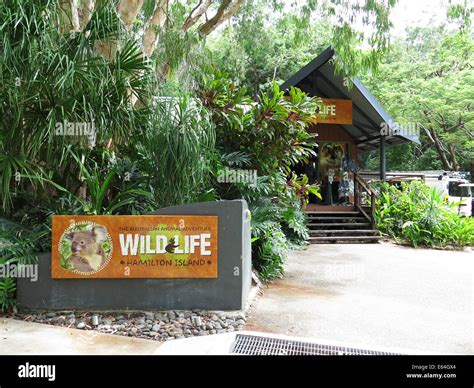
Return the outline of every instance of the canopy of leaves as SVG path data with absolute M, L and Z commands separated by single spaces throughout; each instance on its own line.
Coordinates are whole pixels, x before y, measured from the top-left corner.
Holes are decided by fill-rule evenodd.
M 363 76 L 364 83 L 377 97 L 400 125 L 412 128 L 419 127 L 423 147 L 417 148 L 413 145 L 399 146 L 388 152 L 389 169 L 412 170 L 438 169 L 455 170 L 468 170 L 474 158 L 474 74 L 473 70 L 474 56 L 474 46 L 472 35 L 466 31 L 448 32 L 444 27 L 416 28 L 409 31 L 406 39 L 395 41 L 390 52 L 384 59 L 377 74 Z M 375 165 L 369 161 L 368 166 Z
M 256 94 L 260 85 L 286 79 L 330 45 L 337 51 L 336 66 L 350 75 L 354 75 L 363 70 L 376 68 L 388 45 L 390 23 L 388 18 L 389 12 L 394 2 L 370 1 L 346 1 L 330 0 L 318 2 L 312 0 L 299 2 L 273 1 L 273 7 L 269 7 L 268 1 L 264 0 L 248 1 L 232 19 L 231 24 L 219 35 L 212 36 L 207 45 L 216 64 L 227 71 L 233 79 L 237 79 Z M 360 26 L 371 26 L 361 30 Z M 369 50 L 361 49 L 365 45 Z

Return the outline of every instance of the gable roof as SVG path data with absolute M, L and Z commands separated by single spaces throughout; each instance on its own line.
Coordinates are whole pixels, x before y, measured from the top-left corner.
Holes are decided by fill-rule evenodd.
M 281 90 L 286 90 L 293 86 L 297 87 L 310 95 L 325 98 L 350 99 L 353 103 L 353 124 L 341 125 L 349 134 L 355 138 L 359 149 L 363 150 L 378 146 L 381 138 L 381 123 L 387 123 L 393 134 L 385 136 L 387 146 L 399 144 L 410 141 L 420 144 L 417 135 L 402 128 L 390 128 L 395 122 L 371 93 L 365 87 L 357 77 L 351 78 L 353 85 L 350 89 L 345 85 L 344 78 L 340 73 L 336 74 L 335 66 L 331 60 L 335 54 L 334 48 L 329 47 L 281 85 Z

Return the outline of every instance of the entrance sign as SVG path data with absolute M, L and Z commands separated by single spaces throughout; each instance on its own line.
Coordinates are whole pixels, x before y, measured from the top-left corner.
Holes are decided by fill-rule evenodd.
M 322 98 L 321 103 L 317 105 L 316 111 L 318 123 L 341 124 L 352 124 L 352 100 L 336 99 Z
M 52 278 L 217 278 L 218 226 L 217 216 L 181 216 L 177 215 L 113 216 L 81 216 L 57 215 L 52 218 Z

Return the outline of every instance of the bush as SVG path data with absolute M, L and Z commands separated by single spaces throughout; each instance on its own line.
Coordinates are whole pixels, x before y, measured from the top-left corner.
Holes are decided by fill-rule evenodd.
M 49 234 L 49 230 L 44 227 L 38 227 L 31 231 L 14 222 L 0 218 L 0 265 L 15 265 L 36 264 L 38 261 L 38 252 L 41 251 L 41 242 L 45 235 Z M 16 279 L 5 277 L 0 278 L 0 312 L 5 312 L 15 305 Z
M 223 182 L 217 178 L 213 185 L 217 198 L 228 199 L 244 198 L 248 202 L 252 215 L 252 259 L 254 267 L 259 271 L 263 280 L 269 280 L 283 275 L 283 264 L 287 253 L 292 244 L 304 244 L 309 235 L 303 210 L 310 193 L 318 195 L 318 188 L 308 184 L 307 176 L 297 176 L 291 172 L 291 166 L 307 159 L 314 153 L 312 149 L 314 135 L 307 132 L 307 128 L 313 121 L 313 113 L 316 108 L 316 100 L 309 97 L 299 89 L 292 88 L 286 96 L 275 83 L 260 93 L 256 100 L 247 94 L 245 89 L 238 87 L 221 73 L 211 70 L 202 85 L 199 94 L 203 106 L 209 110 L 216 130 L 216 152 L 213 170 L 214 177 L 218 177 L 219 172 L 227 168 L 252 170 L 257 172 L 256 182 Z
M 288 177 L 289 167 L 307 158 L 312 152 L 312 136 L 305 130 L 313 119 L 316 101 L 293 87 L 286 96 L 275 83 L 255 99 L 219 73 L 203 67 L 202 82 L 196 93 L 200 77 L 192 81 L 193 89 L 170 85 L 157 74 L 156 62 L 143 55 L 136 35 L 125 30 L 117 16 L 113 2 L 107 1 L 94 12 L 87 33 L 67 34 L 56 28 L 63 11 L 47 2 L 16 0 L 12 2 L 0 2 L 3 35 L 0 44 L 3 55 L 0 67 L 0 210 L 5 218 L 20 225 L 22 229 L 10 233 L 0 228 L 0 261 L 23 258 L 51 248 L 51 214 L 144 214 L 161 207 L 206 200 L 245 198 L 254 213 L 265 207 L 272 216 L 252 225 L 254 264 L 266 280 L 281 275 L 285 255 L 290 243 L 304 241 L 307 234 L 302 208 L 310 188 L 305 177 Z M 255 186 L 249 182 L 221 183 L 217 178 L 219 170 L 228 167 L 239 167 L 259 172 Z M 97 43 L 103 43 L 110 34 L 121 35 L 121 49 L 108 60 L 93 50 Z M 67 124 L 92 125 L 94 132 L 85 137 L 66 132 Z M 1 283 L 2 307 L 7 308 L 15 291 L 8 279 Z M 165 54 L 164 61 L 174 62 Z
M 380 188 L 380 195 L 377 200 L 375 215 L 376 224 L 380 231 L 387 234 L 397 240 L 401 240 L 409 243 L 415 247 L 419 246 L 438 247 L 448 246 L 461 247 L 474 244 L 474 218 L 464 218 L 455 213 L 446 203 L 435 188 L 431 188 L 424 183 L 415 181 L 408 184 L 403 182 L 400 187 L 383 184 Z

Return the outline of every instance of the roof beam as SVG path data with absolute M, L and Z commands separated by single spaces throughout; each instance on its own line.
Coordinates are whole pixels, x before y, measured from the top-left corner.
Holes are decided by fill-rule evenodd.
M 382 136 L 380 135 L 376 135 L 378 136 L 372 136 L 366 139 L 360 140 L 356 142 L 357 146 L 359 144 L 366 143 L 376 140 L 380 139 Z
M 318 69 L 333 57 L 335 52 L 331 47 L 327 47 L 324 51 L 296 73 L 287 81 L 283 83 L 280 87 L 281 90 L 285 91 L 291 87 L 291 86 L 295 86 L 307 77 L 316 70 Z
M 369 137 L 370 137 L 370 133 L 368 132 L 364 129 L 358 124 L 355 123 L 355 122 L 351 125 L 353 126 L 359 130 L 364 136 Z
M 370 127 L 369 127 L 362 123 L 357 121 L 353 120 L 353 125 L 355 125 L 360 128 L 363 129 L 365 129 L 370 130 L 374 128 Z

